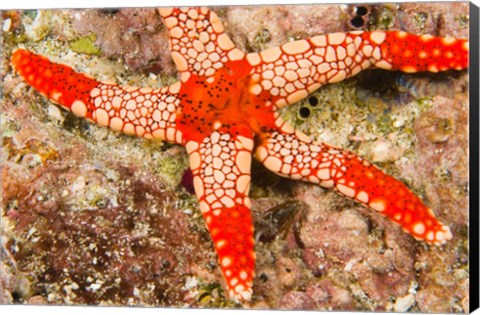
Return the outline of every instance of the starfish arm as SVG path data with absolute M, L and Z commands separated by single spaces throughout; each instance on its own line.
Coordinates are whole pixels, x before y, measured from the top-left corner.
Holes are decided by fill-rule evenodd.
M 250 53 L 245 57 L 253 68 L 251 92 L 258 95 L 263 92 L 269 92 L 277 107 L 295 103 L 323 85 L 338 82 L 357 74 L 362 70 L 373 67 L 389 70 L 400 70 L 406 72 L 430 71 L 435 72 L 451 69 L 461 70 L 468 66 L 468 41 L 464 39 L 457 39 L 450 37 L 435 37 L 428 35 L 420 36 L 397 31 L 384 31 L 364 32 L 359 31 L 348 33 L 335 33 L 317 36 L 307 39 L 292 42 L 257 53 Z
M 285 124 L 282 131 L 275 131 L 268 135 L 257 148 L 255 154 L 256 158 L 269 169 L 282 176 L 314 183 L 326 188 L 332 188 L 339 193 L 356 201 L 384 215 L 402 226 L 405 231 L 413 236 L 430 244 L 440 245 L 451 239 L 452 235 L 448 227 L 437 220 L 431 210 L 410 190 L 401 182 L 386 174 L 372 164 L 351 152 L 321 143 L 315 143 L 306 135 Z
M 250 174 L 251 154 L 253 147 L 252 137 L 242 136 L 226 131 L 215 131 L 201 142 L 192 140 L 185 142 L 193 175 L 194 188 L 199 201 L 200 208 L 210 233 L 227 286 L 231 299 L 248 301 L 251 297 L 255 262 L 253 230 L 248 194 L 250 183 Z
M 200 8 L 163 8 L 159 10 L 170 36 L 170 49 L 172 53 L 172 57 L 180 73 L 180 78 L 183 83 L 189 80 L 191 74 L 210 77 L 214 75 L 215 71 L 221 68 L 230 61 L 242 60 L 246 54 L 237 48 L 225 32 L 222 24 L 215 12 L 205 7 Z
M 12 65 L 28 84 L 55 103 L 72 112 L 77 116 L 85 118 L 98 124 L 127 134 L 141 136 L 147 138 L 158 138 L 182 144 L 182 134 L 175 126 L 176 113 L 180 101 L 177 95 L 181 84 L 178 82 L 170 86 L 155 90 L 146 88 L 122 87 L 115 84 L 102 83 L 87 75 L 76 72 L 68 66 L 54 63 L 44 57 L 22 49 L 18 49 L 12 55 Z
M 374 58 L 373 66 L 379 68 L 389 70 L 398 70 L 409 73 L 420 72 L 424 71 L 435 72 L 450 70 L 462 70 L 468 68 L 469 50 L 469 41 L 466 39 L 458 39 L 451 37 L 436 37 L 429 35 L 415 35 L 400 31 L 389 31 L 385 32 L 374 32 L 360 34 L 366 43 L 370 43 L 374 49 L 371 56 Z M 381 59 L 374 55 L 374 53 L 378 46 L 381 53 Z M 369 55 L 367 51 L 363 54 Z

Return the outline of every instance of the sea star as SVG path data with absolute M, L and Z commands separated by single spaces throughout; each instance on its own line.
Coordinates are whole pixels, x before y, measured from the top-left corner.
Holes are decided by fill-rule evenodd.
M 25 81 L 54 102 L 71 111 L 77 116 L 127 134 L 148 138 L 158 138 L 186 146 L 193 175 L 194 189 L 199 201 L 199 206 L 211 235 L 231 299 L 245 301 L 251 299 L 255 261 L 253 230 L 249 198 L 251 153 L 266 167 L 280 176 L 311 182 L 336 191 L 388 217 L 417 239 L 437 246 L 452 238 L 449 228 L 437 220 L 431 210 L 401 182 L 385 174 L 372 164 L 351 152 L 325 144 L 312 141 L 309 137 L 282 120 L 277 110 L 298 101 L 325 84 L 338 82 L 353 76 L 368 67 L 408 72 L 427 71 L 436 72 L 451 69 L 466 69 L 468 61 L 468 40 L 448 37 L 440 38 L 427 35 L 418 36 L 399 31 L 387 31 L 336 33 L 295 41 L 257 53 L 246 53 L 237 48 L 224 31 L 222 24 L 216 14 L 207 8 L 164 8 L 159 10 L 170 36 L 170 48 L 173 59 L 180 73 L 180 81 L 160 89 L 125 87 L 110 83 L 102 83 L 87 75 L 78 73 L 67 66 L 50 62 L 47 58 L 23 49 L 16 50 L 12 57 L 12 65 Z

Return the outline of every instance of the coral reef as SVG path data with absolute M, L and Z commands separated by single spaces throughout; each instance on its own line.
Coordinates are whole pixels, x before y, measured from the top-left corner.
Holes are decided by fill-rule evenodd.
M 194 197 L 181 182 L 188 165 L 184 150 L 170 144 L 128 137 L 83 121 L 51 104 L 31 90 L 10 70 L 9 54 L 19 44 L 105 80 L 115 80 L 120 83 L 157 87 L 174 82 L 176 73 L 168 49 L 167 37 L 157 11 L 146 9 L 16 11 L 2 12 L 2 61 L 0 68 L 4 95 L 2 109 L 2 261 L 0 273 L 0 303 L 126 305 L 194 307 L 238 307 L 242 306 L 226 300 L 214 250 Z M 435 312 L 468 312 L 468 101 L 466 72 L 437 75 L 413 75 L 374 70 L 338 84 L 323 87 L 310 98 L 284 110 L 284 118 L 314 139 L 345 147 L 364 156 L 404 182 L 426 201 L 440 219 L 452 228 L 454 239 L 442 247 L 431 247 L 416 241 L 387 219 L 320 187 L 276 177 L 257 164 L 253 165 L 251 199 L 257 234 L 257 264 L 252 303 L 243 306 L 253 308 Z M 215 9 L 235 44 L 246 51 L 256 51 L 316 34 L 350 30 L 353 8 L 345 5 L 225 7 Z M 468 3 L 408 3 L 370 5 L 363 29 L 400 29 L 415 33 L 468 37 Z M 442 92 L 447 81 L 450 92 Z

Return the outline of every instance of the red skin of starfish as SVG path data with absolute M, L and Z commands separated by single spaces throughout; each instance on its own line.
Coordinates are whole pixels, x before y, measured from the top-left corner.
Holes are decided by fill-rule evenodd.
M 22 49 L 16 50 L 12 56 L 12 65 L 28 84 L 53 101 L 78 116 L 125 133 L 150 138 L 158 138 L 184 145 L 190 157 L 194 186 L 201 210 L 215 246 L 219 261 L 231 298 L 245 301 L 251 298 L 255 264 L 253 229 L 248 194 L 250 183 L 251 153 L 269 169 L 281 176 L 312 182 L 336 191 L 388 217 L 417 239 L 437 246 L 452 238 L 449 228 L 437 220 L 431 210 L 406 186 L 355 154 L 329 145 L 315 142 L 283 121 L 275 111 L 281 107 L 298 101 L 325 84 L 334 83 L 355 75 L 361 70 L 375 68 L 408 72 L 427 71 L 436 72 L 451 69 L 461 70 L 468 66 L 468 41 L 463 39 L 441 38 L 424 35 L 420 36 L 394 31 L 338 33 L 318 36 L 290 43 L 258 53 L 247 54 L 237 49 L 223 31 L 223 27 L 216 14 L 205 8 L 159 9 L 169 33 L 172 56 L 180 72 L 180 81 L 168 87 L 156 90 L 145 88 L 126 88 L 99 82 L 87 75 L 78 73 L 67 66 L 50 62 L 47 58 Z

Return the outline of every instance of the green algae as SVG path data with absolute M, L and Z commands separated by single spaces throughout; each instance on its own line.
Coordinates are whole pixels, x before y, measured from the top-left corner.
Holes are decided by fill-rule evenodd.
M 395 9 L 393 5 L 384 5 L 386 6 L 381 6 L 376 10 L 372 16 L 369 21 L 368 30 L 385 30 L 390 29 L 394 26 L 396 19 Z
M 32 41 L 38 42 L 45 39 L 51 32 L 51 24 L 47 21 L 51 21 L 53 17 L 52 10 L 36 10 L 36 14 L 25 14 L 23 17 L 25 28 L 25 34 L 28 38 L 34 40 Z
M 200 284 L 199 291 L 197 298 L 199 304 L 204 307 L 215 308 L 239 308 L 243 305 L 232 300 L 228 300 L 225 296 L 225 293 L 222 287 L 219 283 L 215 283 L 211 284 Z
M 156 170 L 161 177 L 172 187 L 178 185 L 181 179 L 183 173 L 188 167 L 188 159 L 185 153 L 181 156 L 177 155 L 169 155 L 165 154 L 162 159 L 158 160 L 156 166 Z
M 257 31 L 254 37 L 253 42 L 247 47 L 248 51 L 255 52 L 261 51 L 265 49 L 266 45 L 266 44 L 270 42 L 272 38 L 269 30 L 265 27 L 260 27 Z
M 467 14 L 463 15 L 461 15 L 456 17 L 455 20 L 461 28 L 468 28 L 469 24 L 469 15 Z
M 37 17 L 38 14 L 38 10 L 25 10 L 24 12 L 25 16 L 27 16 L 33 20 Z
M 96 41 L 97 37 L 94 33 L 91 33 L 85 36 L 81 37 L 80 37 L 70 42 L 70 46 L 71 50 L 77 53 L 85 54 L 90 55 L 100 55 L 101 51 L 94 43 Z
M 437 180 L 442 183 L 446 184 L 452 182 L 452 173 L 449 169 L 442 165 L 440 165 L 434 169 L 434 174 Z
M 425 30 L 425 25 L 428 19 L 428 13 L 422 12 L 418 12 L 413 16 L 413 20 L 418 30 L 419 29 L 422 34 Z

